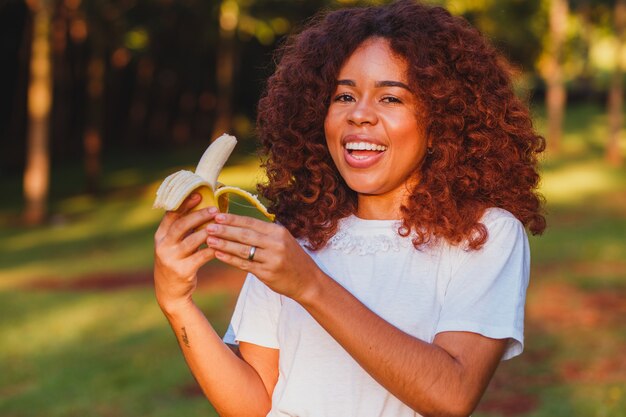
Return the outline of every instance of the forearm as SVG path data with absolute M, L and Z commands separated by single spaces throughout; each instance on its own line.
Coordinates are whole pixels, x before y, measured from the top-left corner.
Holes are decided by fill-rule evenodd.
M 163 310 L 176 336 L 187 363 L 206 396 L 221 416 L 265 416 L 270 409 L 271 399 L 260 377 L 252 367 L 236 355 L 226 346 L 198 307 L 190 302 L 183 305 Z
M 303 251 L 300 245 L 284 227 L 237 215 L 222 214 L 215 216 L 215 223 L 208 227 L 208 247 L 214 250 L 216 258 L 233 266 L 252 273 L 275 292 L 291 298 L 302 305 L 323 328 L 376 380 L 391 393 L 423 416 L 464 416 L 470 414 L 480 398 L 499 362 L 506 345 L 506 339 L 493 339 L 470 332 L 454 331 L 438 333 L 431 344 L 408 335 L 379 317 L 333 280 L 322 272 L 311 257 Z M 247 259 L 251 247 L 257 247 L 254 259 Z
M 309 312 L 346 350 L 369 374 L 394 395 L 422 415 L 465 415 L 470 413 L 482 393 L 481 385 L 483 381 L 474 381 L 474 376 L 468 375 L 464 367 L 459 361 L 438 345 L 422 341 L 403 332 L 379 317 L 333 280 L 322 274 L 316 281 L 315 290 L 305 295 L 299 301 Z M 471 385 L 479 385 L 477 389 Z

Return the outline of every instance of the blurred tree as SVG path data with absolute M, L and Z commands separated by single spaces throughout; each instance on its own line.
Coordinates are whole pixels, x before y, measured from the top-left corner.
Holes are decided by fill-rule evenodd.
M 211 140 L 215 139 L 223 133 L 228 132 L 232 132 L 233 106 L 233 81 L 235 77 L 235 71 L 237 55 L 236 50 L 237 46 L 235 37 L 237 28 L 240 22 L 241 12 L 239 3 L 234 0 L 223 0 L 220 5 L 219 18 L 219 38 L 217 46 L 216 78 L 217 100 L 215 119 Z
M 622 165 L 622 156 L 620 148 L 620 136 L 623 123 L 622 119 L 624 63 L 623 58 L 626 41 L 626 2 L 622 0 L 570 0 L 573 10 L 581 23 L 578 29 L 578 35 L 583 41 L 584 46 L 577 49 L 578 59 L 582 61 L 581 70 L 578 74 L 578 79 L 574 80 L 574 87 L 583 87 L 591 98 L 595 96 L 604 97 L 605 93 L 608 116 L 608 131 L 605 155 L 606 161 L 615 166 Z M 596 87 L 600 89 L 601 95 L 595 92 Z
M 50 54 L 50 33 L 52 4 L 50 0 L 27 0 L 33 15 L 33 31 L 30 68 L 30 78 L 28 92 L 28 121 L 27 156 L 23 182 L 24 186 L 25 204 L 23 217 L 26 224 L 35 225 L 43 223 L 47 214 L 47 201 L 49 185 L 50 168 L 49 155 L 49 119 L 52 100 L 52 66 Z
M 82 137 L 85 175 L 87 192 L 94 194 L 100 190 L 101 174 L 101 153 L 103 145 L 104 125 L 104 98 L 106 63 L 112 46 L 106 42 L 114 42 L 118 40 L 114 32 L 115 25 L 108 25 L 107 18 L 93 19 L 87 20 L 82 11 L 78 10 L 81 0 L 65 0 L 66 6 L 74 11 L 73 26 L 82 33 L 75 34 L 78 37 L 83 36 L 89 42 L 89 54 L 86 67 L 86 92 L 85 125 Z M 112 1 L 109 7 L 115 7 Z M 95 2 L 91 4 L 97 6 Z
M 615 46 L 615 53 L 614 57 L 615 63 L 608 98 L 609 132 L 609 138 L 606 151 L 606 158 L 609 163 L 614 166 L 618 166 L 622 164 L 622 156 L 620 146 L 620 136 L 623 123 L 622 120 L 623 96 L 623 78 L 624 74 L 623 53 L 626 42 L 626 0 L 616 0 L 614 8 Z
M 535 64 L 542 47 L 543 27 L 535 21 L 541 12 L 541 0 L 509 0 L 505 2 L 494 0 L 440 0 L 433 3 L 445 6 L 451 13 L 465 17 L 471 24 L 477 28 L 515 65 L 527 74 L 533 74 Z
M 546 54 L 540 69 L 541 72 L 546 81 L 546 104 L 548 128 L 547 135 L 548 146 L 552 152 L 558 153 L 561 147 L 562 127 L 565 110 L 566 98 L 566 90 L 563 69 L 565 38 L 566 34 L 569 9 L 567 0 L 549 0 L 549 25 L 548 44 L 546 48 Z
M 225 132 L 248 136 L 251 132 L 248 123 L 235 116 L 233 105 L 237 98 L 255 106 L 264 76 L 250 78 L 259 68 L 243 67 L 248 76 L 239 77 L 239 70 L 242 60 L 248 58 L 244 55 L 266 51 L 266 59 L 279 40 L 303 20 L 325 6 L 337 5 L 337 1 L 318 1 L 254 0 L 221 0 L 219 10 L 219 38 L 217 42 L 217 55 L 215 72 L 216 78 L 216 94 L 215 119 L 211 136 L 212 140 Z M 246 88 L 251 80 L 256 83 L 254 90 Z M 352 2 L 347 2 L 368 4 L 373 2 Z M 234 79 L 240 80 L 235 86 Z M 237 86 L 240 90 L 238 95 Z
M 32 25 L 30 10 L 23 0 L 8 0 L 0 6 L 0 55 L 3 60 L 3 65 L 0 65 L 0 145 L 2 150 L 0 154 L 0 176 L 4 177 L 9 174 L 22 173 L 25 160 L 25 143 L 24 139 L 27 121 L 27 92 L 29 72 Z
M 81 0 L 56 0 L 52 25 L 54 80 L 54 95 L 52 129 L 53 154 L 62 158 L 72 158 L 79 155 L 83 156 L 85 179 L 85 190 L 90 193 L 95 193 L 98 189 L 100 170 L 100 158 L 99 154 L 102 138 L 102 107 L 104 60 L 102 52 L 103 34 L 90 25 L 81 6 Z
M 252 136 L 256 104 L 266 79 L 273 70 L 272 52 L 285 36 L 321 9 L 386 3 L 390 0 L 112 0 L 46 0 L 55 5 L 48 13 L 52 19 L 53 83 L 52 129 L 50 135 L 50 152 L 56 164 L 83 156 L 85 168 L 86 189 L 97 191 L 100 175 L 100 160 L 104 152 L 176 146 L 215 137 L 227 130 L 243 138 Z M 504 3 L 493 0 L 429 0 L 465 17 L 491 40 L 520 70 L 522 87 L 532 88 L 537 76 L 533 69 L 536 61 L 547 82 L 556 79 L 547 77 L 550 59 L 560 54 L 568 60 L 560 81 L 571 80 L 579 72 L 595 76 L 596 67 L 586 63 L 593 37 L 579 32 L 580 43 L 574 45 L 568 37 L 565 47 L 555 47 L 544 41 L 555 37 L 545 37 L 550 6 L 566 0 L 510 0 Z M 589 0 L 570 0 L 572 6 L 589 2 L 588 12 L 579 14 L 594 30 L 607 23 L 598 23 L 598 2 Z M 616 0 L 598 0 L 610 10 Z M 543 58 L 537 59 L 543 47 Z
M 594 5 L 588 0 L 570 0 L 570 8 L 572 12 L 573 24 L 571 25 L 575 32 L 573 41 L 574 51 L 568 54 L 571 59 L 575 63 L 570 63 L 570 68 L 576 68 L 573 74 L 569 74 L 572 79 L 572 82 L 569 87 L 568 96 L 575 99 L 580 97 L 585 100 L 592 99 L 595 94 L 594 78 L 595 70 L 591 57 L 591 51 L 596 23 L 593 18 L 594 12 Z

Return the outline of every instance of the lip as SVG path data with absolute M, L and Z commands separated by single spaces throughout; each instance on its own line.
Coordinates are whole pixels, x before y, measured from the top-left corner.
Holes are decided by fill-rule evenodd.
M 348 166 L 358 169 L 366 169 L 371 167 L 378 163 L 383 158 L 386 151 L 383 151 L 363 159 L 356 159 L 345 147 L 346 144 L 352 142 L 365 142 L 377 145 L 387 146 L 386 144 L 369 136 L 357 134 L 358 135 L 348 135 L 342 138 L 341 142 L 345 161 Z

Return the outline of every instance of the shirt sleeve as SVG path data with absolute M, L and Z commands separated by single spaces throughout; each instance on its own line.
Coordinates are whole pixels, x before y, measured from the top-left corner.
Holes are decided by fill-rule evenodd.
M 241 341 L 251 343 L 270 348 L 279 348 L 277 334 L 278 322 L 281 306 L 280 295 L 271 290 L 252 274 L 248 274 L 242 288 L 229 326 L 223 339 L 226 344 L 237 344 Z
M 503 357 L 503 361 L 518 355 L 523 351 L 524 309 L 529 276 L 530 255 L 527 236 L 521 223 L 508 212 L 502 211 L 508 215 L 489 216 L 483 221 L 488 231 L 488 239 L 482 248 L 476 251 L 465 251 L 460 249 L 459 262 L 454 269 L 445 294 L 439 322 L 435 333 L 447 331 L 470 331 L 493 339 L 508 339 L 508 344 Z

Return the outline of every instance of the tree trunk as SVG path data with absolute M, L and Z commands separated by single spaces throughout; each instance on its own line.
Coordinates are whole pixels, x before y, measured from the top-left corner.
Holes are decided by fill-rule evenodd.
M 49 154 L 49 123 L 52 100 L 52 66 L 50 54 L 50 26 L 51 20 L 49 4 L 45 1 L 31 0 L 29 4 L 33 14 L 33 29 L 32 48 L 30 66 L 30 77 L 28 93 L 28 128 L 26 162 L 23 185 L 24 189 L 25 205 L 23 214 L 25 223 L 29 225 L 37 225 L 43 223 L 47 214 L 47 203 L 50 171 Z
M 593 80 L 594 70 L 590 56 L 592 44 L 592 33 L 593 27 L 591 14 L 592 10 L 591 6 L 588 1 L 584 1 L 579 6 L 579 13 L 581 24 L 580 34 L 582 43 L 580 50 L 580 53 L 582 61 L 582 69 L 577 81 L 578 89 L 582 91 L 587 99 L 592 97 L 594 93 Z
M 150 90 L 153 80 L 155 68 L 155 64 L 150 57 L 141 57 L 136 65 L 136 69 L 134 89 L 132 94 L 128 119 L 128 126 L 126 129 L 126 144 L 133 146 L 143 146 L 145 142 L 145 138 L 146 124 L 148 111 L 147 104 L 150 100 Z
M 616 43 L 615 60 L 616 60 L 609 93 L 608 102 L 609 132 L 609 138 L 606 151 L 606 160 L 613 166 L 620 166 L 622 163 L 622 157 L 620 147 L 620 135 L 622 127 L 623 85 L 623 66 L 621 57 L 626 38 L 626 0 L 616 0 L 614 17 L 615 21 Z
M 562 63 L 563 59 L 563 51 L 566 29 L 568 10 L 568 5 L 567 0 L 551 0 L 550 6 L 549 27 L 550 32 L 549 37 L 548 56 L 546 80 L 547 81 L 546 102 L 548 122 L 548 135 L 547 139 L 549 148 L 555 153 L 559 152 L 561 147 L 562 129 L 564 115 L 565 111 L 566 93 L 564 82 Z
M 233 84 L 236 58 L 235 51 L 236 45 L 235 36 L 239 18 L 239 7 L 235 1 L 227 0 L 222 2 L 220 10 L 220 27 L 219 31 L 220 35 L 218 43 L 216 76 L 217 80 L 217 101 L 215 122 L 211 136 L 211 141 L 224 133 L 231 133 L 233 106 Z
M 105 70 L 104 55 L 101 50 L 101 45 L 96 41 L 87 69 L 87 115 L 86 126 L 83 138 L 84 156 L 84 166 L 86 177 L 86 192 L 93 194 L 97 194 L 100 190 L 102 137 L 103 123 L 103 109 L 104 74 Z

